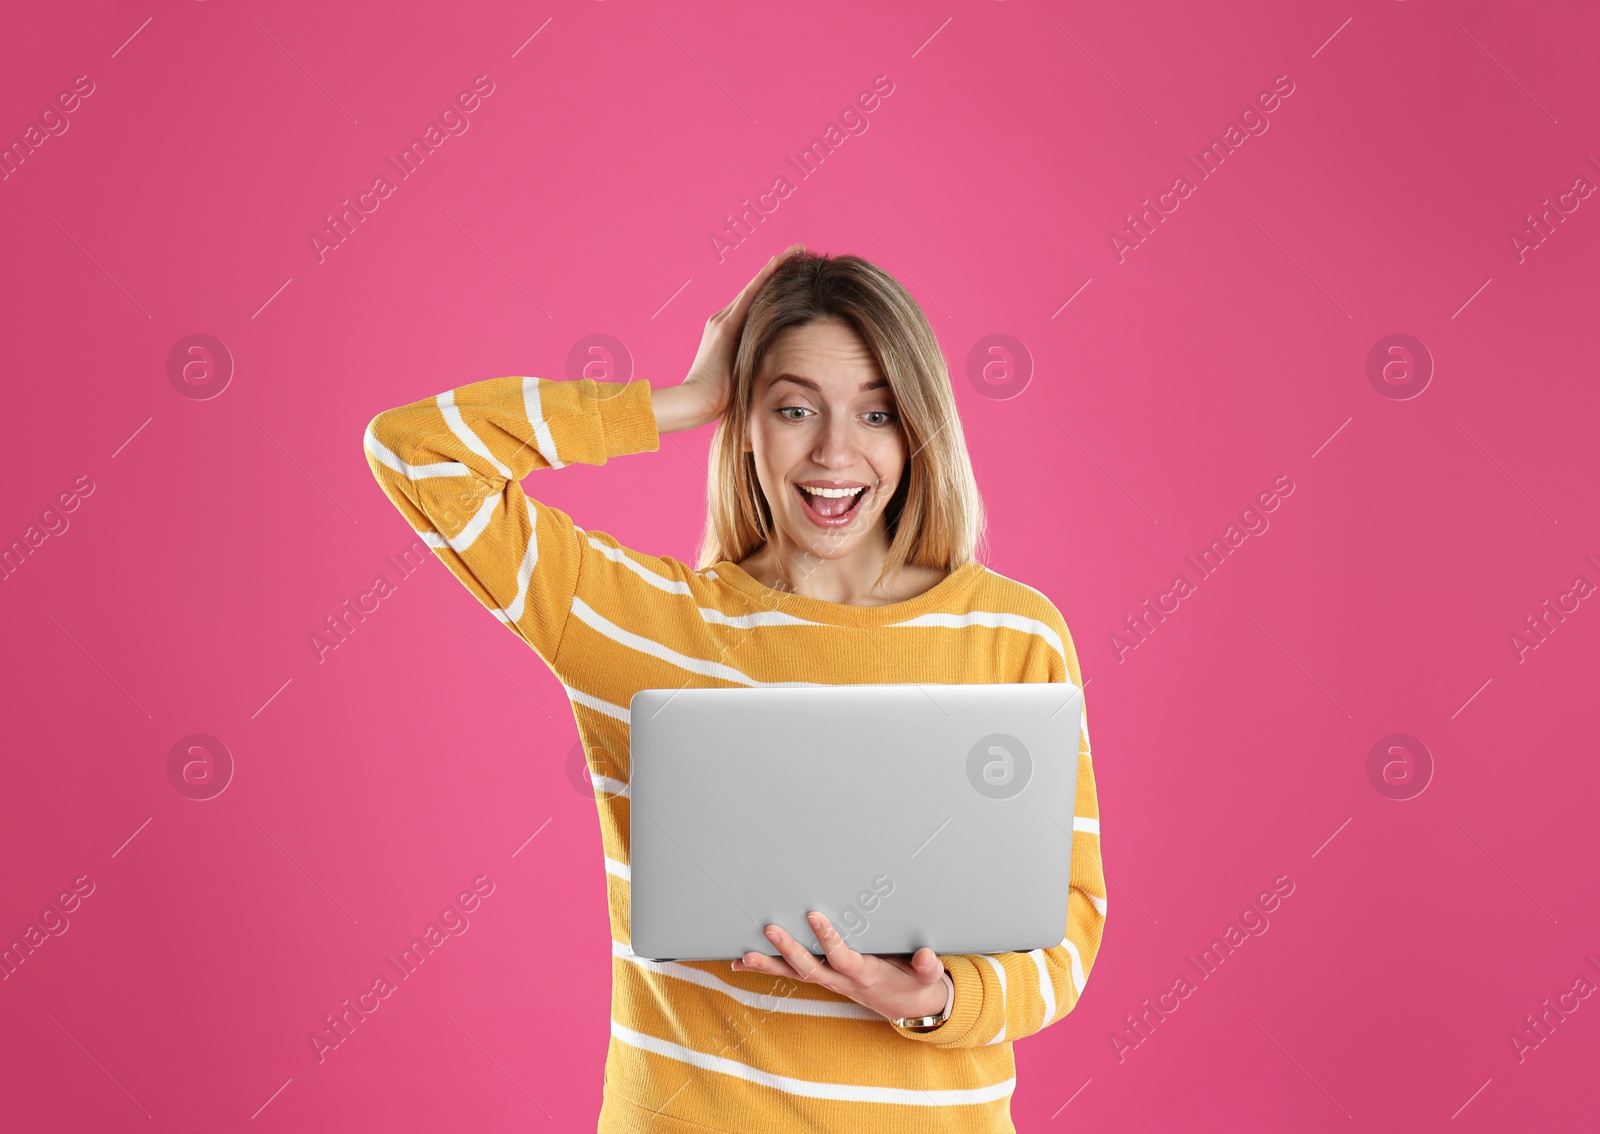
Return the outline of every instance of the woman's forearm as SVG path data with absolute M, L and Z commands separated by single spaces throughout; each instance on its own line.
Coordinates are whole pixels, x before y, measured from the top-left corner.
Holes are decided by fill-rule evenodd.
M 676 385 L 651 389 L 650 399 L 657 423 L 658 433 L 667 433 L 696 428 L 712 420 L 717 415 L 709 408 L 707 396 L 690 381 Z

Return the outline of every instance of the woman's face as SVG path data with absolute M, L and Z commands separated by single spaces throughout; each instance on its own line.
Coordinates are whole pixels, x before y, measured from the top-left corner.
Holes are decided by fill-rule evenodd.
M 753 452 L 757 478 L 774 518 L 781 550 L 812 553 L 821 558 L 842 559 L 863 546 L 889 547 L 882 509 L 893 496 L 906 464 L 906 443 L 892 391 L 865 344 L 847 323 L 830 318 L 787 329 L 768 349 L 754 384 L 746 449 Z

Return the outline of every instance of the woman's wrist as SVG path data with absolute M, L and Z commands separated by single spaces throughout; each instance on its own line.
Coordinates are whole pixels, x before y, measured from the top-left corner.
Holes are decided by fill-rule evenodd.
M 714 419 L 716 415 L 707 404 L 706 398 L 702 391 L 686 383 L 662 388 L 651 388 L 651 404 L 656 418 L 658 433 L 667 433 L 696 428 Z
M 896 1021 L 929 1019 L 937 1021 L 927 1025 L 919 1030 L 931 1030 L 943 1024 L 953 1008 L 954 985 L 951 976 L 945 971 L 940 982 L 930 987 L 930 991 L 937 990 L 938 1004 L 927 1007 L 924 1011 L 913 1012 L 903 1016 L 889 1018 Z

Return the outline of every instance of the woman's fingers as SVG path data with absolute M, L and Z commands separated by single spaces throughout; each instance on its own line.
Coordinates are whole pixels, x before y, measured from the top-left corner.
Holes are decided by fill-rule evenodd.
M 749 953 L 742 960 L 734 962 L 735 971 L 751 971 L 794 980 L 803 980 L 788 963 L 779 958 L 773 958 L 759 953 Z
M 814 934 L 825 953 L 828 965 L 837 971 L 854 978 L 858 975 L 862 956 L 850 948 L 824 915 L 813 910 L 807 917 Z
M 778 948 L 781 955 L 799 979 L 831 987 L 831 982 L 827 979 L 828 967 L 780 927 L 768 925 L 765 936 Z
M 747 284 L 741 295 L 758 287 L 761 282 L 775 270 L 780 263 L 798 249 L 803 249 L 803 245 L 797 243 L 772 256 Z
M 906 974 L 915 978 L 924 983 L 930 983 L 941 978 L 943 967 L 936 953 L 929 949 L 918 952 L 926 951 L 932 959 L 932 965 L 924 962 L 919 965 L 917 961 L 918 954 L 906 956 L 878 955 L 878 959 Z
M 749 299 L 775 268 L 779 257 L 775 254 L 741 289 L 730 303 L 718 314 L 722 315 L 736 310 Z
M 729 308 L 736 310 L 740 317 L 753 300 L 755 294 L 777 268 L 781 262 L 797 249 L 803 250 L 803 244 L 797 243 L 770 258 L 766 265 L 746 284 Z
M 735 322 L 742 320 L 744 313 L 753 301 L 754 296 L 761 286 L 776 268 L 778 258 L 774 257 L 742 289 L 725 310 Z
M 909 955 L 883 955 L 870 957 L 850 949 L 825 916 L 813 910 L 807 919 L 826 955 L 821 961 L 779 926 L 767 925 L 765 935 L 780 952 L 778 959 L 759 953 L 748 953 L 732 964 L 735 971 L 750 971 L 815 984 L 856 1001 L 889 1018 L 902 1015 L 908 994 L 899 979 L 888 974 L 896 969 L 923 987 L 940 982 L 944 969 L 937 952 L 926 946 Z
M 910 962 L 900 957 L 888 955 L 878 955 L 878 959 L 909 975 L 918 975 L 917 971 Z

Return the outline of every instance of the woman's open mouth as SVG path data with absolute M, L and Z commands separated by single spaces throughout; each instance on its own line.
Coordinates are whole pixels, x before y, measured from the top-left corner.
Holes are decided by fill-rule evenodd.
M 871 490 L 870 486 L 860 485 L 841 487 L 808 486 L 796 484 L 795 489 L 801 498 L 807 517 L 816 525 L 827 528 L 838 527 L 850 522 L 854 512 Z

